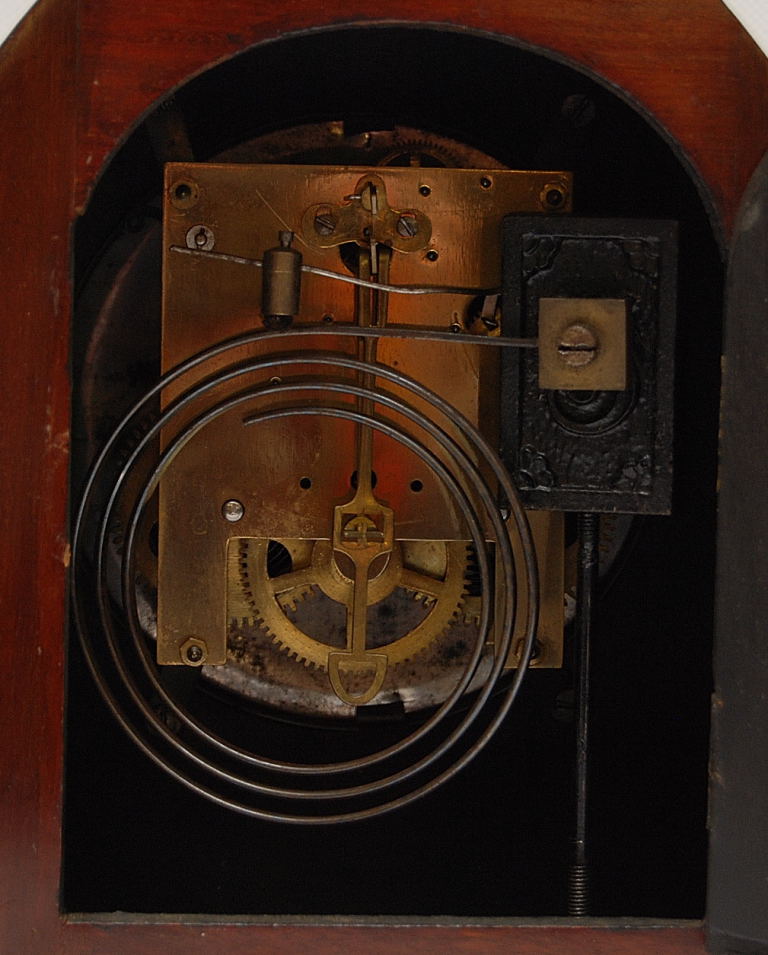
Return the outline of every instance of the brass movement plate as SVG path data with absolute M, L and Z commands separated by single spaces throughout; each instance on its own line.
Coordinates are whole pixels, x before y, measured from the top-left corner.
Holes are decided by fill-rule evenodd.
M 501 285 L 501 224 L 505 214 L 545 212 L 545 197 L 556 185 L 563 197 L 561 212 L 570 209 L 571 182 L 568 173 L 418 168 L 176 164 L 166 166 L 164 221 L 162 371 L 215 343 L 260 326 L 261 272 L 255 267 L 171 252 L 204 229 L 205 248 L 254 259 L 276 245 L 279 230 L 291 230 L 305 263 L 348 274 L 341 249 L 313 227 L 318 214 L 343 210 L 365 180 L 375 176 L 385 189 L 386 205 L 379 218 L 392 243 L 388 282 L 406 285 L 442 285 L 492 288 Z M 330 540 L 334 506 L 348 499 L 355 458 L 355 427 L 350 423 L 311 415 L 243 427 L 242 414 L 270 407 L 262 398 L 215 420 L 182 450 L 161 482 L 159 507 L 158 662 L 223 664 L 227 659 L 227 548 L 232 538 Z M 491 348 L 390 339 L 379 341 L 377 359 L 413 377 L 445 397 L 493 441 L 498 431 L 498 355 Z M 446 491 L 424 462 L 399 444 L 375 434 L 372 455 L 377 497 L 393 509 L 395 540 L 466 540 L 466 532 Z M 441 329 L 469 326 L 475 296 L 462 295 L 388 296 L 388 322 Z M 357 292 L 352 285 L 304 273 L 300 307 L 293 324 L 353 324 Z M 308 337 L 281 344 L 281 352 L 322 350 L 357 355 L 356 338 Z M 397 216 L 411 215 L 424 235 L 395 240 Z M 181 653 L 192 637 L 205 648 L 204 660 L 184 660 Z M 227 500 L 241 503 L 243 516 L 233 524 L 221 512 Z M 344 212 L 345 241 L 352 241 L 359 223 Z M 305 364 L 289 374 L 328 374 L 330 369 Z M 552 613 L 562 621 L 562 569 Z M 275 345 L 268 341 L 249 348 L 248 356 L 271 353 Z M 199 407 L 189 409 L 188 418 L 229 391 L 220 389 Z M 197 376 L 211 375 L 222 362 L 207 365 Z M 167 403 L 177 391 L 169 389 L 162 399 Z M 560 516 L 547 517 L 556 529 Z

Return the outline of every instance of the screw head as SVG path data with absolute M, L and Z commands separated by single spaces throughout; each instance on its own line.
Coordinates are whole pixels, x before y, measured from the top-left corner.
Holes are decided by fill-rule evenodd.
M 402 237 L 407 238 L 416 236 L 418 232 L 418 223 L 415 215 L 411 213 L 403 213 L 399 218 L 396 226 L 398 234 Z
M 333 234 L 336 228 L 337 223 L 336 218 L 330 211 L 322 211 L 315 216 L 314 227 L 318 235 L 325 236 L 329 236 Z
M 213 249 L 215 242 L 215 237 L 213 231 L 203 224 L 198 224 L 193 226 L 187 231 L 185 239 L 187 248 L 206 251 Z
M 557 348 L 559 357 L 569 367 L 575 368 L 584 366 L 590 363 L 596 358 L 598 349 L 598 340 L 593 330 L 587 325 L 580 323 L 575 323 L 565 328 L 562 333 Z
M 588 126 L 595 119 L 597 110 L 594 101 L 587 96 L 582 94 L 574 94 L 567 97 L 562 104 L 561 111 L 562 116 L 575 128 L 582 128 Z
M 228 522 L 235 523 L 241 520 L 244 515 L 245 511 L 244 505 L 238 500 L 233 499 L 225 501 L 221 509 L 222 515 Z
M 179 647 L 180 656 L 183 663 L 190 666 L 203 666 L 207 657 L 207 646 L 204 640 L 194 637 L 190 637 Z

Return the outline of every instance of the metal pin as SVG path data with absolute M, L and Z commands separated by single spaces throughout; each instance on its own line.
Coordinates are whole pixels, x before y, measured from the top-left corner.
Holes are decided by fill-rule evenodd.
M 223 518 L 232 523 L 235 523 L 241 520 L 245 513 L 245 509 L 242 503 L 236 499 L 232 499 L 227 501 L 223 504 L 221 509 Z

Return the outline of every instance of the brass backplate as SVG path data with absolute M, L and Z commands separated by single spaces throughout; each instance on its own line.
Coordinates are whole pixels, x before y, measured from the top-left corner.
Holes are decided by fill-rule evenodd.
M 549 211 L 545 199 L 556 185 L 564 199 L 559 211 L 570 210 L 571 179 L 568 173 L 413 168 L 179 164 L 166 166 L 164 221 L 162 371 L 222 340 L 260 327 L 261 273 L 257 268 L 174 252 L 199 236 L 198 247 L 254 259 L 276 245 L 279 230 L 291 230 L 305 264 L 348 274 L 343 246 L 329 245 L 324 223 L 314 224 L 319 215 L 344 209 L 371 176 L 383 184 L 387 203 L 380 224 L 392 240 L 390 283 L 493 288 L 501 285 L 501 224 L 505 214 Z M 158 663 L 185 664 L 181 650 L 191 638 L 203 642 L 208 665 L 226 662 L 227 545 L 231 538 L 330 540 L 334 506 L 348 499 L 355 458 L 356 433 L 353 424 L 313 415 L 243 427 L 242 414 L 269 408 L 268 399 L 257 399 L 207 425 L 178 455 L 159 486 Z M 389 339 L 379 342 L 377 359 L 416 379 L 444 397 L 495 442 L 498 429 L 498 354 L 491 348 Z M 376 496 L 394 511 L 394 535 L 397 540 L 464 540 L 468 535 L 446 489 L 422 460 L 397 442 L 376 433 L 373 448 Z M 474 295 L 388 296 L 388 322 L 447 330 L 471 325 Z M 351 285 L 304 273 L 297 325 L 323 322 L 326 326 L 354 324 L 356 293 Z M 357 355 L 356 339 L 310 336 L 280 345 L 280 351 L 327 351 Z M 423 242 L 408 235 L 396 242 L 393 231 L 400 213 L 424 228 Z M 198 377 L 216 372 L 224 362 L 213 362 L 166 391 L 166 403 Z M 275 346 L 268 340 L 226 360 L 268 354 Z M 227 500 L 242 504 L 242 517 L 233 524 L 221 512 Z M 291 376 L 327 374 L 329 369 L 307 363 L 290 371 Z M 357 220 L 345 213 L 345 239 L 351 239 Z M 212 401 L 187 411 L 190 418 Z M 562 620 L 562 587 L 556 600 Z M 309 400 L 327 403 L 320 393 Z M 220 387 L 216 399 L 230 393 Z

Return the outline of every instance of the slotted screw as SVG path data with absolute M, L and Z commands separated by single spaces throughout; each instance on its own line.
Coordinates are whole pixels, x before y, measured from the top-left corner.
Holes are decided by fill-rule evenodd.
M 561 335 L 557 348 L 559 357 L 568 366 L 573 368 L 582 367 L 592 362 L 597 355 L 598 341 L 596 336 L 591 328 L 581 323 L 574 323 L 566 328 Z
M 327 212 L 317 214 L 314 221 L 315 231 L 322 236 L 330 236 L 336 230 L 336 219 L 331 213 Z
M 406 238 L 414 237 L 418 232 L 418 222 L 414 215 L 405 213 L 401 215 L 397 222 L 397 231 L 400 236 Z

